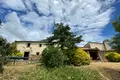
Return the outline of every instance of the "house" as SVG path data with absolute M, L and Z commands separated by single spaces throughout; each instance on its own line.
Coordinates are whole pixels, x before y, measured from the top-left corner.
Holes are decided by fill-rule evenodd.
M 31 58 L 32 59 L 36 58 L 36 59 L 40 57 L 41 56 L 39 56 L 42 52 L 49 44 L 41 42 L 42 41 L 15 41 L 17 48 L 18 51 L 22 52 L 24 56 L 22 57 L 29 57 L 29 60 Z M 89 54 L 92 60 L 97 60 L 106 61 L 106 60 L 105 56 L 104 56 L 106 52 L 111 52 L 115 50 L 111 49 L 107 42 L 108 41 L 103 41 L 103 43 L 92 42 L 88 42 L 85 46 L 84 44 L 84 47 L 79 47 L 81 48 Z
M 40 42 L 42 41 L 15 41 L 18 52 L 19 50 L 22 54 L 23 53 L 24 56 L 22 57 L 29 57 L 29 60 L 31 58 L 35 58 L 39 57 L 39 56 L 42 52 L 47 46 L 47 44 L 45 43 Z M 28 58 L 27 59 L 28 61 Z
M 107 41 L 103 41 L 103 43 L 92 42 L 88 42 L 85 46 L 84 44 L 84 47 L 80 47 L 89 54 L 92 60 L 97 60 L 106 61 L 106 59 L 104 55 L 105 55 L 105 53 L 114 51 L 113 48 L 112 50 L 110 46 L 109 46 Z

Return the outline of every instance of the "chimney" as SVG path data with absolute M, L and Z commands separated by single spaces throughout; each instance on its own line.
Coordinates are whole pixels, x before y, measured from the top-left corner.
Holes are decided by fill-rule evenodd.
M 108 42 L 109 41 L 105 40 L 103 42 L 105 49 L 106 50 L 110 50 L 111 49 L 109 45 L 108 46 Z

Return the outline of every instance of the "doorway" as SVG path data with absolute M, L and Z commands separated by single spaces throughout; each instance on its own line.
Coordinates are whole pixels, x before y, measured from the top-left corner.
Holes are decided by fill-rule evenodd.
M 90 56 L 92 59 L 93 60 L 99 60 L 98 52 L 96 51 L 90 51 Z
M 28 60 L 29 58 L 29 52 L 24 52 L 24 60 Z

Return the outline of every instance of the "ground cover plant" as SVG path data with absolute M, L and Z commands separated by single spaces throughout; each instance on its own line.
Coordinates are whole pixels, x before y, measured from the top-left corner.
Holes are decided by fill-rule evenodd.
M 94 70 L 90 68 L 81 67 L 77 68 L 75 67 L 69 66 L 67 67 L 63 67 L 57 68 L 47 69 L 44 67 L 36 68 L 35 70 L 35 68 L 23 73 L 22 74 L 19 79 L 22 80 L 100 80 L 101 78 L 98 71 L 94 69 Z

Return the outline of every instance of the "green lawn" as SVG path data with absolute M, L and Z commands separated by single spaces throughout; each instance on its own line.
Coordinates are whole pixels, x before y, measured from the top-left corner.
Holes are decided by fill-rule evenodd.
M 101 78 L 98 71 L 94 69 L 94 70 L 90 68 L 85 67 L 81 67 L 77 68 L 76 67 L 68 66 L 69 67 L 64 67 L 53 69 L 49 69 L 49 70 L 43 67 L 41 67 L 33 68 L 29 70 L 26 72 L 21 73 L 19 80 L 101 80 Z

